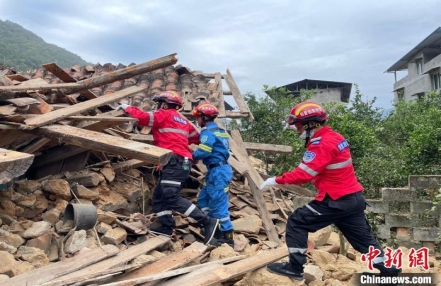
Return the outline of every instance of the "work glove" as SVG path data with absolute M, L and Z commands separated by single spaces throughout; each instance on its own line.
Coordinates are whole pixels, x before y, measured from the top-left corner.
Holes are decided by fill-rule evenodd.
M 267 187 L 271 187 L 272 186 L 277 185 L 276 178 L 274 177 L 266 179 L 266 180 L 261 184 L 259 188 L 262 190 Z
M 126 110 L 126 108 L 130 105 L 122 103 L 117 107 L 117 110 L 124 109 L 122 110 Z

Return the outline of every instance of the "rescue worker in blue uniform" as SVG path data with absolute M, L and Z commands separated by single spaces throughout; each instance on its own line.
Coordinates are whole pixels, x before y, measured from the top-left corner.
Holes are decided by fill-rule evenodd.
M 220 223 L 220 232 L 215 233 L 214 238 L 210 244 L 217 247 L 225 243 L 233 247 L 234 245 L 233 234 L 234 230 L 228 209 L 229 201 L 229 185 L 233 177 L 232 169 L 228 162 L 229 155 L 229 137 L 225 130 L 221 129 L 214 121 L 219 114 L 218 110 L 214 105 L 207 103 L 201 103 L 193 109 L 192 113 L 197 119 L 198 125 L 202 127 L 200 134 L 200 143 L 197 148 L 193 153 L 193 160 L 201 160 L 207 166 L 208 172 L 206 176 L 204 185 L 198 195 L 197 199 L 199 207 L 211 217 L 219 219 Z

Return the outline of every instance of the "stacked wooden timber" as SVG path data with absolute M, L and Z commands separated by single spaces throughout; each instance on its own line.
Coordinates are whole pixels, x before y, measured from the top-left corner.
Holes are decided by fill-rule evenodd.
M 183 94 L 185 104 L 181 114 L 188 116 L 192 107 L 202 101 L 213 102 L 221 111 L 221 118 L 252 117 L 229 70 L 225 75 L 193 72 L 182 66 L 173 66 L 177 61 L 174 54 L 141 64 L 116 67 L 110 64 L 63 69 L 52 63 L 45 65 L 34 73 L 21 74 L 7 68 L 0 72 L 0 131 L 1 135 L 0 186 L 5 190 L 0 192 L 0 260 L 8 262 L 0 267 L 0 275 L 7 275 L 9 285 L 77 285 L 106 282 L 115 285 L 132 285 L 156 281 L 184 273 L 212 267 L 218 268 L 237 259 L 243 259 L 240 265 L 232 266 L 232 278 L 286 256 L 286 249 L 281 248 L 287 216 L 293 209 L 292 200 L 294 196 L 314 196 L 311 192 L 300 187 L 295 189 L 279 188 L 265 194 L 258 189 L 265 175 L 254 168 L 248 152 L 259 151 L 290 153 L 291 147 L 243 142 L 238 130 L 230 130 L 231 153 L 230 162 L 236 174 L 230 189 L 230 209 L 236 233 L 234 250 L 239 258 L 198 266 L 176 269 L 192 261 L 205 262 L 211 249 L 200 244 L 203 238 L 195 222 L 181 214 L 175 214 L 176 232 L 172 238 L 156 237 L 148 232 L 148 226 L 155 219 L 150 200 L 156 180 L 156 166 L 166 164 L 171 156 L 171 151 L 151 145 L 152 139 L 148 129 L 138 127 L 134 119 L 124 116 L 123 110 L 116 110 L 117 102 L 127 102 L 148 111 L 152 109 L 151 97 L 166 89 L 175 89 Z M 98 210 L 97 225 L 91 230 L 79 230 L 63 217 L 66 207 L 70 203 L 94 205 Z M 182 193 L 195 202 L 196 195 L 207 171 L 203 164 L 199 163 L 192 168 L 191 179 Z M 239 111 L 226 110 L 223 97 L 222 80 L 226 82 L 239 107 Z M 245 258 L 239 254 L 251 248 L 253 254 L 258 250 L 270 250 L 278 247 L 277 251 L 265 252 L 259 257 Z M 144 257 L 155 250 L 170 254 L 162 259 Z M 212 281 L 227 281 L 229 276 L 221 275 Z

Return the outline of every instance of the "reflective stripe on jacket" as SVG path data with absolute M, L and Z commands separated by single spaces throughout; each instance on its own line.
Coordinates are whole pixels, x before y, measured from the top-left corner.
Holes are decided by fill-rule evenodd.
M 201 130 L 200 139 L 200 143 L 197 149 L 193 152 L 193 156 L 195 160 L 202 160 L 205 165 L 209 165 L 218 162 L 227 161 L 229 157 L 229 137 L 225 130 L 219 128 L 215 122 L 210 122 Z
M 192 159 L 192 153 L 189 147 L 190 144 L 199 144 L 199 133 L 186 118 L 182 117 L 175 109 L 160 109 L 156 111 L 145 112 L 133 106 L 128 106 L 125 111 L 130 116 L 139 120 L 138 123 L 141 126 L 147 126 L 152 127 L 153 141 L 153 145 L 163 148 L 171 150 L 174 154 Z
M 287 172 L 275 179 L 278 184 L 302 184 L 313 181 L 318 193 L 315 199 L 322 201 L 327 193 L 333 200 L 335 200 L 345 195 L 357 192 L 363 190 L 363 186 L 358 182 L 353 168 L 351 156 L 348 143 L 342 135 L 334 131 L 329 126 L 325 126 L 318 130 L 313 136 L 308 144 L 301 163 L 292 172 Z

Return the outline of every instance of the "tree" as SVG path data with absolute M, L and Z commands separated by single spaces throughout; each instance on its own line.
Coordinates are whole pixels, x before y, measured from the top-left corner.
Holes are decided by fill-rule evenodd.
M 426 97 L 413 101 L 399 101 L 394 107 L 394 111 L 384 118 L 382 109 L 374 107 L 375 99 L 368 101 L 363 101 L 363 96 L 357 86 L 355 96 L 348 105 L 338 104 L 323 104 L 329 115 L 328 124 L 335 130 L 343 135 L 349 141 L 354 166 L 359 180 L 365 188 L 367 196 L 376 196 L 381 187 L 398 187 L 407 186 L 408 175 L 429 174 L 440 174 L 441 160 L 441 93 L 432 92 Z M 304 145 L 295 132 L 283 129 L 282 121 L 294 105 L 309 98 L 314 91 L 301 91 L 300 96 L 295 97 L 284 89 L 268 89 L 266 85 L 264 89 L 268 96 L 262 97 L 249 93 L 244 97 L 255 118 L 254 123 L 246 119 L 241 121 L 240 128 L 246 141 L 285 145 L 294 147 L 292 154 L 266 154 L 259 151 L 254 155 L 266 161 L 269 174 L 278 174 L 295 168 L 299 163 L 305 150 Z

